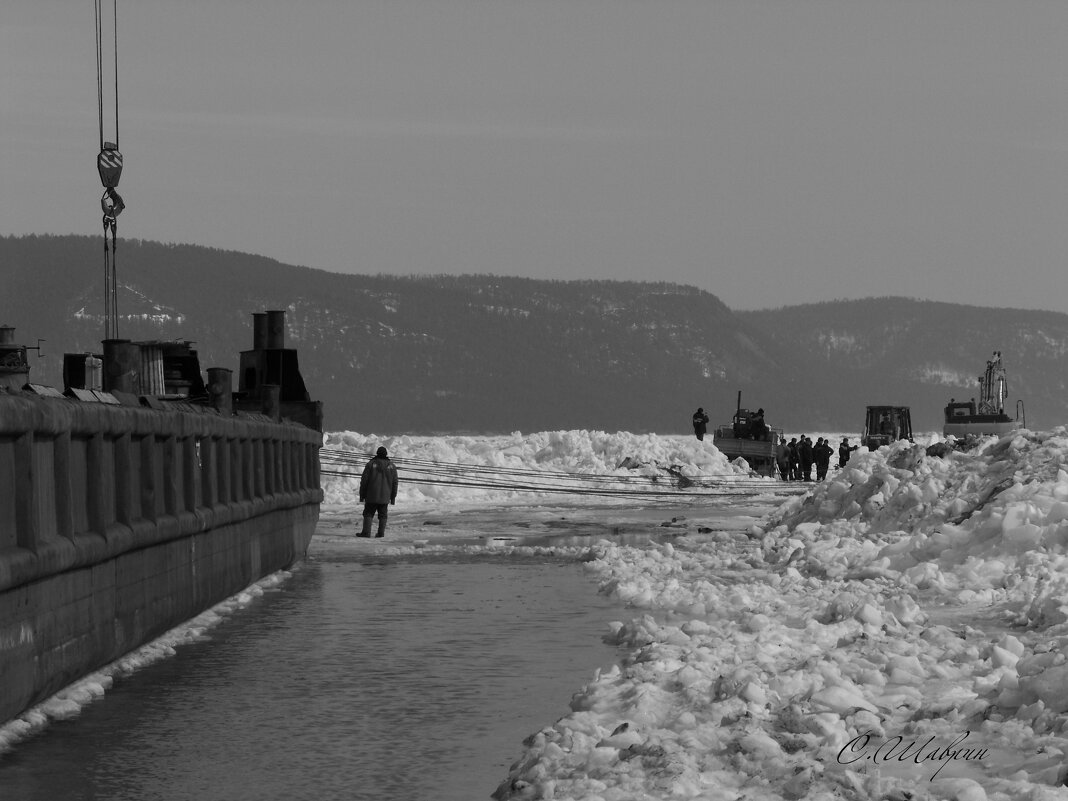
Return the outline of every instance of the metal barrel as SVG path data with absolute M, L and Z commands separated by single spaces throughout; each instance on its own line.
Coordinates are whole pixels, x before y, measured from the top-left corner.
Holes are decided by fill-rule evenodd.
M 229 368 L 212 367 L 207 369 L 208 381 L 208 392 L 211 404 L 215 409 L 227 414 L 232 414 L 233 409 L 232 390 L 232 372 Z
M 280 385 L 272 384 L 263 384 L 261 388 L 262 395 L 263 413 L 272 419 L 277 421 L 281 419 Z
M 108 339 L 103 341 L 103 351 L 104 373 L 103 377 L 104 391 L 109 392 L 119 391 L 137 395 L 141 395 L 141 349 L 139 345 L 124 339 Z

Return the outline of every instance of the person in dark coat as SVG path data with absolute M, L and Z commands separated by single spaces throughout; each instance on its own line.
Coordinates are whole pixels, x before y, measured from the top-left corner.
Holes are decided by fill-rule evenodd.
M 808 481 L 812 481 L 811 472 L 813 464 L 813 449 L 811 440 L 806 435 L 802 435 L 798 447 L 799 454 L 802 480 Z
M 363 514 L 363 529 L 357 536 L 369 537 L 374 514 L 378 513 L 378 529 L 375 537 L 383 537 L 385 532 L 389 506 L 395 504 L 398 484 L 398 474 L 395 466 L 389 458 L 386 447 L 379 447 L 374 458 L 367 463 L 362 473 L 358 500 L 365 503 Z
M 830 459 L 834 452 L 833 450 L 822 437 L 819 437 L 816 444 L 813 448 L 813 456 L 816 468 L 816 475 L 817 481 L 822 481 L 826 478 L 829 466 Z
M 848 462 L 852 452 L 856 450 L 858 446 L 850 446 L 847 437 L 843 437 L 842 441 L 838 449 L 839 461 L 838 468 L 844 468 Z
M 784 436 L 781 436 L 779 442 L 776 446 L 775 454 L 776 464 L 781 477 L 784 481 L 788 480 L 790 476 L 790 448 Z
M 800 453 L 797 438 L 791 438 L 788 446 L 790 454 L 790 480 L 800 480 L 801 476 L 800 461 Z
M 694 414 L 692 419 L 695 437 L 702 442 L 707 429 L 707 425 L 709 418 L 700 406 Z
M 764 417 L 764 411 L 762 407 L 756 412 L 751 414 L 749 421 L 749 429 L 751 438 L 755 440 L 766 441 L 769 433 Z

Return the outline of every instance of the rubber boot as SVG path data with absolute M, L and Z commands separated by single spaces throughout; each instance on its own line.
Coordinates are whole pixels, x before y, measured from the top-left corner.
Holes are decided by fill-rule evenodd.
M 357 533 L 357 537 L 364 537 L 371 538 L 371 529 L 373 517 L 371 516 L 363 516 L 363 527 L 361 532 Z
M 387 521 L 385 517 L 380 515 L 379 517 L 376 538 L 384 537 L 386 526 Z

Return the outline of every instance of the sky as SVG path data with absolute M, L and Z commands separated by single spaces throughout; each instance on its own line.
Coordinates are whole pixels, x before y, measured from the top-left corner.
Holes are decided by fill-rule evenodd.
M 1068 311 L 1068 224 L 1068 3 L 985 0 L 347 0 L 280 3 L 276 0 L 118 1 L 118 140 L 125 164 L 119 190 L 128 205 L 118 221 L 118 236 L 257 253 L 291 264 L 349 273 L 521 275 L 535 278 L 670 281 L 705 288 L 737 310 L 889 294 L 987 306 Z M 0 18 L 0 166 L 5 182 L 0 234 L 100 234 L 99 132 L 93 3 L 7 0 Z M 105 139 L 115 131 L 110 2 L 105 39 Z M 98 271 L 96 249 L 86 259 Z

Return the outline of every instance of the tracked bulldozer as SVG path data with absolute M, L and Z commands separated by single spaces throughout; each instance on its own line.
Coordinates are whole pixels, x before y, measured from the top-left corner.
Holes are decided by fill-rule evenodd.
M 911 421 L 910 408 L 906 406 L 867 406 L 865 424 L 861 441 L 869 450 L 873 450 L 901 439 L 911 440 L 913 435 Z

